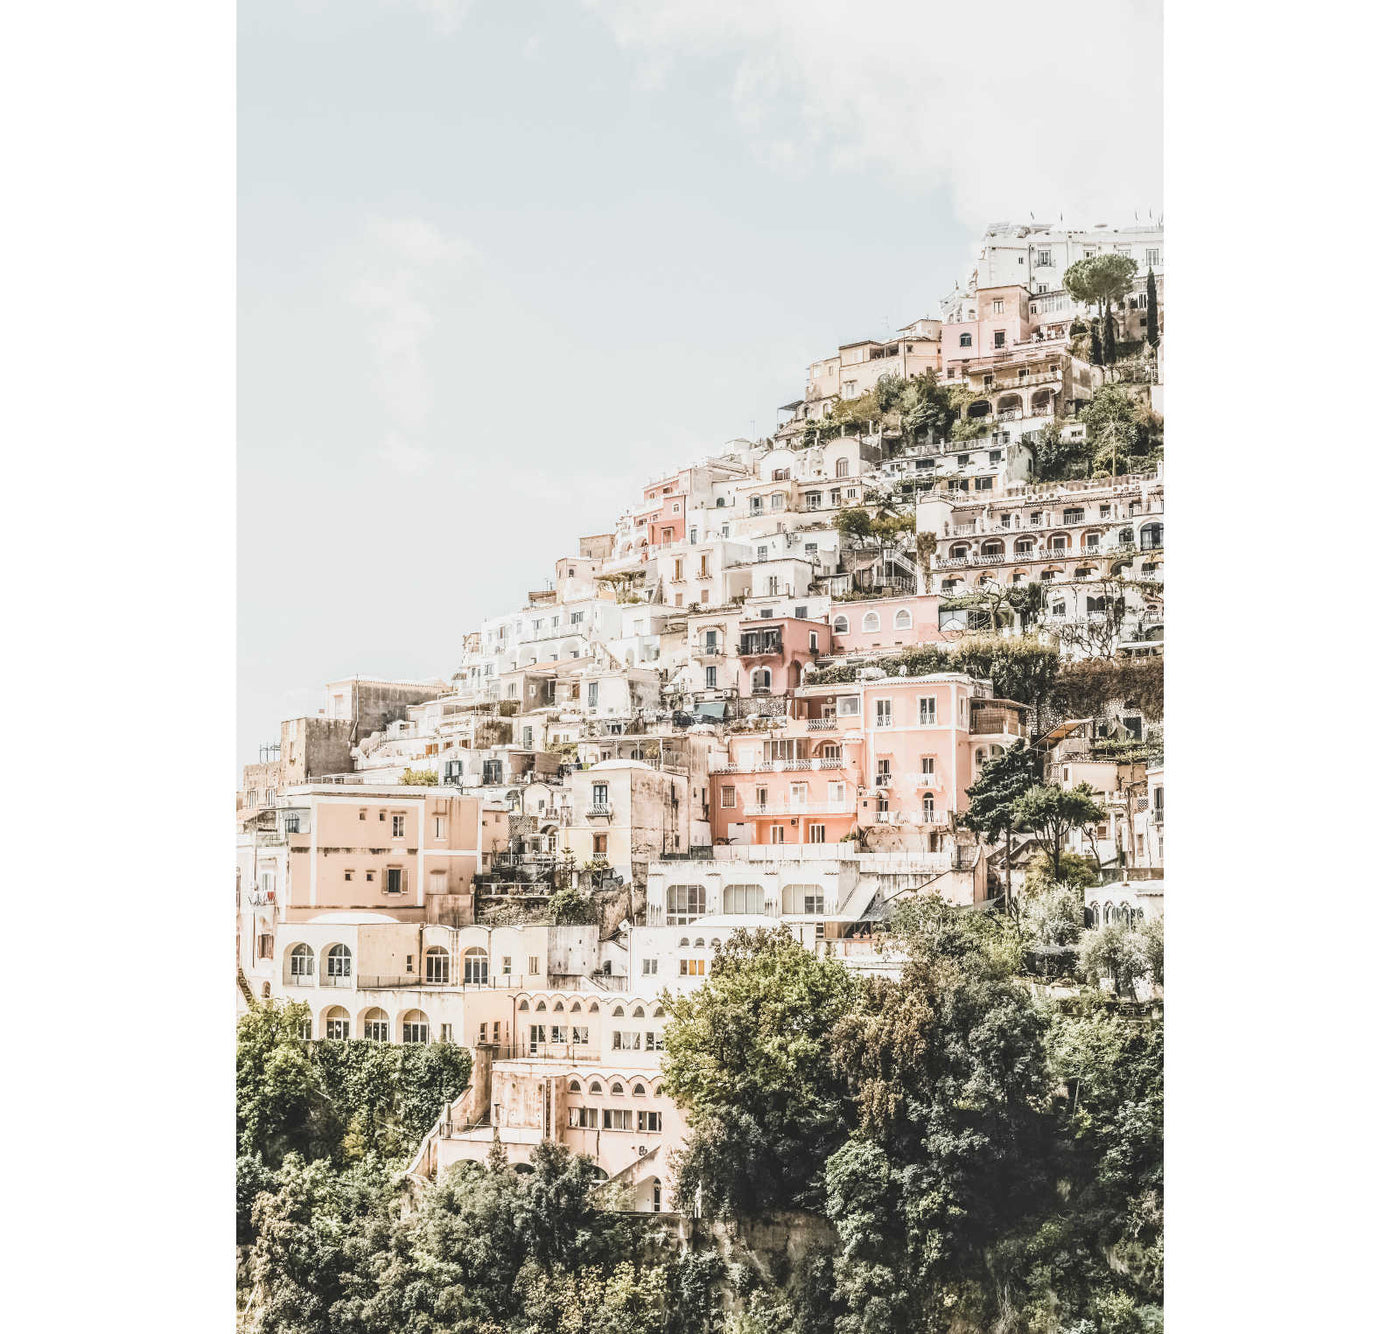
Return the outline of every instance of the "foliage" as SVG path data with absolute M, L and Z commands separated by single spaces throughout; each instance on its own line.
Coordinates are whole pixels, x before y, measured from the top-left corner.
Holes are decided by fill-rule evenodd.
M 874 523 L 868 511 L 859 507 L 848 507 L 839 511 L 834 520 L 834 526 L 843 538 L 850 540 L 866 539 L 874 535 Z
M 1103 345 L 1101 333 L 1101 326 L 1098 320 L 1093 320 L 1090 326 L 1090 360 L 1092 364 L 1102 365 L 1104 360 Z
M 1149 267 L 1146 283 L 1146 342 L 1155 349 L 1159 345 L 1160 337 L 1157 288 L 1154 271 Z
M 1095 469 L 1118 473 L 1144 467 L 1162 444 L 1161 419 L 1141 397 L 1116 384 L 1104 384 L 1096 390 L 1081 414 Z
M 1137 271 L 1136 261 L 1125 255 L 1109 253 L 1080 260 L 1066 269 L 1063 279 L 1064 287 L 1075 300 L 1097 306 L 1101 318 L 1109 305 L 1120 300 L 1130 289 Z
M 1012 813 L 1018 827 L 1028 830 L 1051 862 L 1051 875 L 1056 880 L 1060 879 L 1064 840 L 1072 830 L 1104 818 L 1106 811 L 1099 802 L 1095 791 L 1083 781 L 1070 790 L 1053 784 L 1037 785 L 1017 799 Z
M 968 807 L 963 817 L 964 823 L 990 843 L 1004 838 L 1006 844 L 1005 889 L 1009 903 L 1011 835 L 1016 826 L 1015 809 L 1016 801 L 1042 779 L 1040 756 L 1021 739 L 1010 749 L 989 759 L 976 780 L 967 789 Z
M 902 534 L 915 532 L 915 514 L 905 512 L 879 516 L 872 521 L 872 533 L 886 543 L 896 542 Z
M 1027 894 L 1037 894 L 1058 886 L 1078 891 L 1097 884 L 1099 879 L 1098 867 L 1092 858 L 1068 851 L 1062 851 L 1057 875 L 1048 856 L 1042 852 L 1037 853 L 1027 868 L 1025 885 Z
M 550 919 L 554 925 L 581 925 L 593 923 L 597 920 L 596 907 L 592 900 L 573 887 L 566 887 L 553 894 L 549 901 Z
M 1125 922 L 1112 922 L 1085 933 L 1080 944 L 1080 966 L 1089 980 L 1096 984 L 1107 980 L 1116 995 L 1132 995 L 1137 983 L 1150 976 L 1152 965 L 1147 942 L 1141 933 Z
M 738 931 L 715 952 L 708 983 L 695 993 L 666 998 L 670 1016 L 663 1067 L 664 1089 L 686 1113 L 691 1132 L 679 1177 L 681 1197 L 689 1199 L 699 1187 L 707 1212 L 732 1213 L 811 1202 L 818 1195 L 821 1162 L 845 1134 L 844 1117 L 830 1051 L 832 1027 L 854 1002 L 856 983 L 850 971 L 834 960 L 818 959 L 785 930 Z
M 275 1169 L 289 1152 L 345 1162 L 371 1155 L 394 1159 L 409 1155 L 441 1113 L 444 1103 L 456 1098 L 468 1086 L 471 1053 L 452 1044 L 391 1044 L 363 1041 L 310 1043 L 301 1037 L 301 1025 L 311 1017 L 305 1003 L 257 1002 L 239 1019 L 236 1044 L 236 1118 L 239 1154 Z M 255 1173 L 251 1165 L 245 1171 L 251 1181 Z
M 1101 332 L 1103 364 L 1112 366 L 1118 359 L 1116 328 L 1116 322 L 1111 310 L 1104 312 L 1101 322 L 1102 326 Z
M 1098 719 L 1105 715 L 1112 704 L 1131 701 L 1148 720 L 1160 722 L 1163 716 L 1164 696 L 1164 660 L 1161 656 L 1139 659 L 1090 660 L 1063 664 L 1047 693 L 1049 706 L 1062 717 L 1075 719 L 1086 718 Z
M 1066 420 L 1057 416 L 1041 431 L 1027 434 L 1023 439 L 1032 454 L 1034 477 L 1038 483 L 1063 480 L 1072 475 L 1083 475 L 1090 463 L 1092 453 L 1086 440 L 1068 436 L 1064 432 Z
M 416 786 L 436 786 L 439 781 L 439 776 L 436 771 L 431 769 L 417 770 L 406 768 L 401 773 L 399 781 L 401 785 Z

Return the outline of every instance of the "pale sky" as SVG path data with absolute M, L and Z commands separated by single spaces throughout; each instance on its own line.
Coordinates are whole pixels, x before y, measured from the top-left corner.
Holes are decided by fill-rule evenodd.
M 996 6 L 773 0 L 240 0 L 239 13 L 239 758 L 248 761 L 284 718 L 319 708 L 323 683 L 350 674 L 449 677 L 467 629 L 517 606 L 582 534 L 608 530 L 648 479 L 775 425 L 777 405 L 800 396 L 808 361 L 927 314 L 967 268 L 985 222 L 1026 217 L 1117 225 L 1162 206 L 1161 0 L 1070 0 L 1056 8 L 1008 0 Z

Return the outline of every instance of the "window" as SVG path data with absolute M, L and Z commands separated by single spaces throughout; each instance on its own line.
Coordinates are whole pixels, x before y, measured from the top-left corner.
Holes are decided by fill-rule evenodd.
M 994 348 L 1004 348 L 1006 344 L 1006 335 L 1004 330 L 998 330 L 994 332 Z
M 607 1130 L 633 1131 L 633 1112 L 631 1108 L 622 1109 L 604 1108 L 602 1112 L 602 1129 Z M 619 1085 L 617 1092 L 622 1091 Z
M 848 618 L 844 615 L 837 615 L 832 622 L 832 632 L 835 634 L 847 634 L 849 631 L 849 625 Z
M 936 772 L 936 758 L 931 756 L 925 756 L 921 758 L 921 773 L 925 776 L 933 776 Z
M 725 885 L 723 892 L 723 910 L 726 914 L 741 915 L 761 915 L 764 911 L 764 894 L 762 886 L 757 884 Z
M 838 716 L 859 716 L 861 709 L 860 696 L 855 695 L 839 696 L 836 702 Z
M 1004 300 L 1001 298 L 994 298 L 992 302 L 992 314 L 999 314 L 1004 313 Z
M 605 809 L 608 805 L 608 784 L 603 782 L 594 782 L 592 786 L 592 807 Z
M 923 823 L 935 823 L 936 819 L 935 796 L 931 793 L 925 793 L 922 800 Z
M 593 855 L 595 858 L 606 857 L 608 852 L 608 836 L 604 833 L 595 833 L 592 840 L 593 844 Z
M 539 956 L 529 956 L 529 974 L 533 976 L 540 974 L 539 960 Z
M 678 976 L 704 976 L 706 969 L 706 963 L 704 959 L 691 958 L 679 960 Z
M 736 788 L 731 785 L 725 785 L 721 787 L 721 802 L 720 804 L 722 808 L 731 809 L 736 806 Z
M 642 961 L 642 974 L 645 976 L 653 976 L 657 975 L 658 967 L 658 960 L 654 958 L 644 958 Z
M 970 332 L 962 332 L 959 337 L 959 346 L 965 348 L 970 348 L 972 345 L 972 336 Z
M 364 1038 L 371 1041 L 388 1042 L 390 1037 L 388 1017 L 383 1010 L 375 1008 L 367 1011 L 364 1021 Z
M 815 915 L 826 911 L 826 898 L 824 889 L 818 885 L 792 885 L 784 890 L 784 909 L 786 913 L 797 915 Z
M 463 957 L 463 982 L 468 985 L 485 986 L 488 979 L 488 960 L 485 950 L 474 946 L 465 951 Z
M 326 1036 L 327 1040 L 348 1041 L 351 1035 L 350 1020 L 347 1012 L 337 1007 L 328 1013 L 326 1020 Z
M 427 950 L 425 958 L 424 981 L 428 983 L 447 983 L 450 979 L 450 960 L 447 951 L 440 947 L 434 947 Z
M 994 479 L 991 477 L 979 477 L 975 479 L 975 489 L 979 491 L 992 489 Z
M 348 947 L 342 944 L 337 944 L 332 946 L 327 956 L 327 976 L 333 978 L 349 978 L 351 974 L 351 952 Z
M 403 892 L 403 873 L 402 868 L 386 868 L 384 890 L 385 894 L 399 894 Z
M 682 925 L 690 923 L 703 914 L 704 908 L 703 887 L 698 885 L 673 885 L 667 889 L 667 925 Z
M 1154 269 L 1161 264 L 1160 248 L 1146 248 L 1146 262 L 1148 267 Z
M 504 975 L 508 976 L 513 972 L 511 956 L 503 956 L 502 961 L 502 971 Z
M 753 670 L 751 674 L 751 688 L 754 693 L 767 693 L 771 688 L 771 670 L 765 667 L 760 667 Z
M 1049 267 L 1053 266 L 1053 260 L 1052 251 L 1048 249 L 1038 249 L 1036 261 L 1038 267 Z
M 396 814 L 392 816 L 391 831 L 392 838 L 401 838 L 405 837 L 406 825 L 406 817 L 402 814 Z
M 717 667 L 708 665 L 705 669 L 705 688 L 711 690 L 717 689 Z
M 881 622 L 879 614 L 873 611 L 866 612 L 862 619 L 862 632 L 878 632 L 881 628 Z
M 290 957 L 290 975 L 294 983 L 310 984 L 313 980 L 315 972 L 314 955 L 310 947 L 304 944 L 299 944 L 293 947 Z
M 809 835 L 808 843 L 819 844 L 825 843 L 826 839 L 825 825 L 814 824 L 809 827 L 808 833 Z
M 937 702 L 936 697 L 920 697 L 919 702 L 919 718 L 920 726 L 934 726 L 937 722 Z
M 892 727 L 892 701 L 888 699 L 876 700 L 875 725 L 878 728 Z
M 839 479 L 845 478 L 849 476 L 849 460 L 845 458 L 840 458 L 835 462 L 834 476 Z
M 403 1042 L 407 1044 L 427 1044 L 429 1040 L 429 1025 L 426 1018 L 421 1011 L 411 1011 L 405 1017 L 403 1024 Z

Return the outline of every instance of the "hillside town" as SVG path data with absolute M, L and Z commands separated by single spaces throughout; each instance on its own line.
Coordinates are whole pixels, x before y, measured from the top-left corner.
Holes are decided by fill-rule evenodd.
M 631 1211 L 685 1215 L 702 1205 L 682 1193 L 672 1168 L 688 1123 L 662 1079 L 670 1005 L 706 986 L 716 955 L 736 933 L 781 927 L 814 958 L 835 960 L 856 976 L 898 979 L 910 960 L 888 927 L 901 905 L 936 898 L 968 914 L 1019 914 L 1036 883 L 1073 884 L 1083 932 L 1159 921 L 1164 916 L 1164 255 L 1161 223 L 1077 228 L 1028 221 L 988 226 L 976 260 L 935 306 L 882 339 L 858 337 L 793 369 L 793 393 L 764 439 L 734 439 L 617 499 L 616 524 L 551 550 L 533 543 L 537 585 L 521 605 L 464 628 L 459 656 L 430 681 L 354 676 L 329 683 L 316 714 L 285 720 L 245 771 L 236 806 L 238 1003 L 304 1002 L 303 1039 L 456 1046 L 471 1052 L 471 1073 L 414 1152 L 408 1174 L 431 1183 L 460 1161 L 527 1163 L 542 1143 L 585 1154 Z M 1147 975 L 1103 980 L 1127 1007 L 1159 1004 L 1160 980 Z M 1071 947 L 1047 941 L 1034 985 L 1053 995 Z

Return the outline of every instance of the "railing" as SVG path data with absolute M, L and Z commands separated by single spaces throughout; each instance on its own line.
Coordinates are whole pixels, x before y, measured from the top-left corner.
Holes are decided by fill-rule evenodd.
M 836 731 L 837 724 L 835 718 L 808 718 L 806 722 L 806 730 L 810 732 L 821 731 Z
M 603 803 L 593 803 L 588 806 L 585 813 L 589 817 L 610 817 L 611 811 L 610 803 Z
M 745 815 L 768 816 L 834 815 L 854 813 L 854 799 L 843 803 L 823 802 L 815 802 L 804 804 L 798 804 L 787 802 L 761 803 L 746 801 L 742 804 Z

